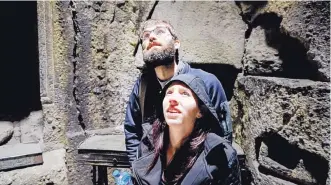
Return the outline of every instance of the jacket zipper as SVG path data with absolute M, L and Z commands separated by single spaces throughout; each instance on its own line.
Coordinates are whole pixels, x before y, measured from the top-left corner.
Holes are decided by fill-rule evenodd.
M 139 185 L 143 185 L 141 181 L 140 180 L 140 179 L 137 174 L 134 168 L 132 166 L 132 170 L 135 177 L 136 181 L 138 184 Z

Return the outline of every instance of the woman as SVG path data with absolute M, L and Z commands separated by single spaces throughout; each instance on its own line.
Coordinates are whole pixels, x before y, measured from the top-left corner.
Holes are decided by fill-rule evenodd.
M 222 132 L 219 120 L 207 94 L 207 90 L 202 80 L 197 77 L 187 74 L 181 74 L 170 80 L 165 86 L 162 93 L 163 100 L 162 107 L 157 119 L 153 125 L 152 134 L 144 136 L 138 150 L 138 156 L 137 160 L 133 162 L 132 167 L 138 185 L 151 184 L 149 185 L 166 184 L 182 184 L 187 185 L 210 184 L 240 184 L 240 175 L 238 162 L 236 152 L 232 147 L 230 142 L 217 135 Z

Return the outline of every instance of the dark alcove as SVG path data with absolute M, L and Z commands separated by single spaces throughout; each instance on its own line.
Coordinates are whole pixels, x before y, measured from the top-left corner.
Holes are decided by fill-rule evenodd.
M 14 121 L 19 120 L 27 116 L 32 111 L 41 109 L 39 83 L 39 68 L 38 51 L 37 6 L 36 2 L 0 2 L 0 22 L 1 26 L 0 33 L 0 90 L 0 120 Z

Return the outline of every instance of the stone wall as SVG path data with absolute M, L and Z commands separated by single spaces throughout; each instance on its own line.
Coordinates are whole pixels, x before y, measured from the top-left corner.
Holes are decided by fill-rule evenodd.
M 141 50 L 138 44 L 137 32 L 141 22 L 149 18 L 169 20 L 177 31 L 181 42 L 179 53 L 180 59 L 189 62 L 194 66 L 215 74 L 224 86 L 228 98 L 231 102 L 235 141 L 241 145 L 247 155 L 247 164 L 250 171 L 252 184 L 328 184 L 330 145 L 329 137 L 330 107 L 329 69 L 330 57 L 330 21 L 329 2 L 223 2 L 216 1 L 196 2 L 180 1 L 140 2 L 130 1 L 84 1 L 38 2 L 38 21 L 40 88 L 43 121 L 39 112 L 21 122 L 19 127 L 6 124 L 1 125 L 7 131 L 0 133 L 0 139 L 7 140 L 8 137 L 39 141 L 44 152 L 44 165 L 5 172 L 0 172 L 1 184 L 92 184 L 92 167 L 77 162 L 77 146 L 88 137 L 97 134 L 123 134 L 123 124 L 126 104 L 133 85 L 139 74 L 138 68 L 143 65 Z M 35 169 L 45 171 L 30 181 L 24 181 L 24 174 L 29 175 L 28 170 Z M 32 120 L 36 132 L 26 132 L 20 130 Z M 58 156 L 58 167 L 50 168 L 49 156 Z M 14 174 L 21 180 L 13 179 Z M 14 132 L 19 128 L 20 132 Z
M 236 2 L 241 9 L 241 14 L 248 27 L 246 33 L 245 50 L 243 58 L 243 73 L 239 75 L 236 81 L 233 98 L 231 102 L 236 137 L 236 141 L 240 143 L 247 156 L 247 163 L 251 171 L 254 184 L 329 184 L 330 140 L 330 89 L 329 85 L 330 79 L 330 2 L 276 2 Z

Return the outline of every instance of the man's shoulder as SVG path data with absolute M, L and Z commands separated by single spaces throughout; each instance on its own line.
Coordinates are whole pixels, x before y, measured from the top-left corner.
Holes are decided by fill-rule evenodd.
M 220 82 L 214 74 L 208 72 L 201 69 L 199 69 L 191 67 L 190 70 L 187 71 L 187 73 L 194 75 L 200 78 L 204 81 L 207 86 L 211 85 L 212 84 L 220 84 Z
M 182 72 L 185 73 L 187 73 L 192 74 L 201 78 L 208 77 L 214 78 L 214 77 L 216 78 L 214 74 L 204 71 L 204 70 L 192 67 L 191 66 L 188 62 L 184 62 L 183 61 L 179 62 L 181 63 L 181 68 L 183 68 Z

